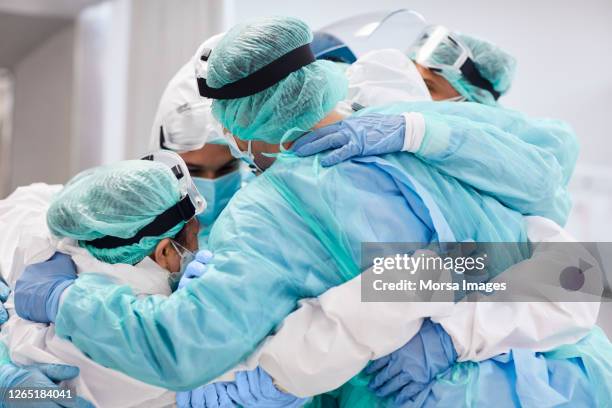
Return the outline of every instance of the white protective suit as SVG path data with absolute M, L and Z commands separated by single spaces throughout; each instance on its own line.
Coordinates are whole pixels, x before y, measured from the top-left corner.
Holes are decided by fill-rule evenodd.
M 60 185 L 51 186 L 39 183 L 19 188 L 5 200 L 0 201 L 0 270 L 12 289 L 25 265 L 46 260 L 57 250 L 71 255 L 79 273 L 86 271 L 112 277 L 116 282 L 130 286 L 139 295 L 169 295 L 168 272 L 161 268 L 148 257 L 135 266 L 122 264 L 112 265 L 97 261 L 84 249 L 74 246 L 70 240 L 59 241 L 51 237 L 46 222 L 46 211 L 53 195 L 61 189 Z M 117 371 L 106 368 L 92 361 L 68 341 L 55 336 L 54 325 L 39 324 L 24 320 L 15 314 L 12 296 L 6 303 L 11 319 L 1 327 L 0 338 L 9 348 L 11 360 L 19 364 L 42 363 L 53 363 L 74 365 L 80 367 L 80 376 L 70 382 L 78 394 L 98 407 L 149 407 L 153 408 L 173 406 L 176 393 L 138 381 Z

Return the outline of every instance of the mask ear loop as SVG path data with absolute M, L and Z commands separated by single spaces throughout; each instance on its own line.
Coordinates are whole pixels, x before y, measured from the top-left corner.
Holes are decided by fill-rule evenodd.
M 170 240 L 170 241 L 175 250 L 179 256 L 181 256 L 186 252 L 191 252 L 186 248 L 173 239 Z
M 260 173 L 264 171 L 256 164 L 254 155 L 252 152 L 252 140 L 248 140 L 247 143 L 247 153 L 246 151 L 247 159 L 247 163 L 252 171 Z

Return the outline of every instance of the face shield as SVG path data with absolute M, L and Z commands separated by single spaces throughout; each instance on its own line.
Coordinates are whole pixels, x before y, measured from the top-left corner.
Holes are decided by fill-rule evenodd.
M 151 153 L 143 157 L 141 160 L 149 160 L 164 164 L 169 168 L 178 180 L 181 197 L 181 202 L 186 201 L 187 197 L 194 209 L 194 213 L 193 216 L 200 214 L 206 209 L 207 204 L 203 197 L 198 191 L 191 177 L 186 164 L 180 156 L 174 152 L 166 150 L 160 150 Z
M 449 31 L 446 27 L 440 26 L 429 26 L 421 33 L 409 51 L 409 55 L 413 58 L 415 62 L 435 72 L 452 71 L 462 76 L 473 85 L 488 91 L 493 95 L 496 100 L 499 96 L 499 93 L 493 89 L 492 84 L 481 75 L 476 66 L 473 60 L 473 55 L 467 46 Z
M 405 9 L 401 9 L 393 11 L 382 11 L 362 14 L 344 19 L 323 27 L 316 31 L 328 34 L 340 40 L 343 44 L 330 44 L 329 52 L 333 52 L 331 48 L 344 46 L 349 48 L 357 58 L 370 51 L 391 48 L 406 52 L 426 25 L 424 17 L 416 11 Z

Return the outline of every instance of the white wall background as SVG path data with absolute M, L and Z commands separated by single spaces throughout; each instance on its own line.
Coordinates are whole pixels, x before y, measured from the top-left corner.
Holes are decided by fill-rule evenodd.
M 128 157 L 136 157 L 145 153 L 149 146 L 149 139 L 154 117 L 160 97 L 168 81 L 195 52 L 198 46 L 207 38 L 223 30 L 223 26 L 226 22 L 226 10 L 224 0 L 183 0 L 179 1 L 155 0 L 132 0 L 132 8 L 128 88 L 126 135 L 126 153 Z
M 12 135 L 13 105 L 14 99 L 13 78 L 12 74 L 6 69 L 0 69 L 0 199 L 2 196 L 2 192 L 6 191 L 10 188 L 8 175 L 11 169 L 11 139 Z M 1 177 L 4 173 L 7 177 Z
M 72 27 L 68 27 L 42 44 L 14 67 L 15 91 L 12 141 L 11 146 L 11 157 L 10 184 L 13 189 L 21 185 L 43 180 L 49 183 L 64 183 L 70 175 L 69 157 L 71 146 L 71 133 L 73 74 L 73 50 L 74 32 Z

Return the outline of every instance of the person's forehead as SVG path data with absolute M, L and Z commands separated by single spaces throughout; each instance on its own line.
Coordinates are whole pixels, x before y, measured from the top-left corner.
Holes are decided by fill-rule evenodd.
M 417 69 L 423 78 L 426 79 L 434 80 L 437 78 L 442 78 L 429 69 L 417 63 L 415 63 Z

